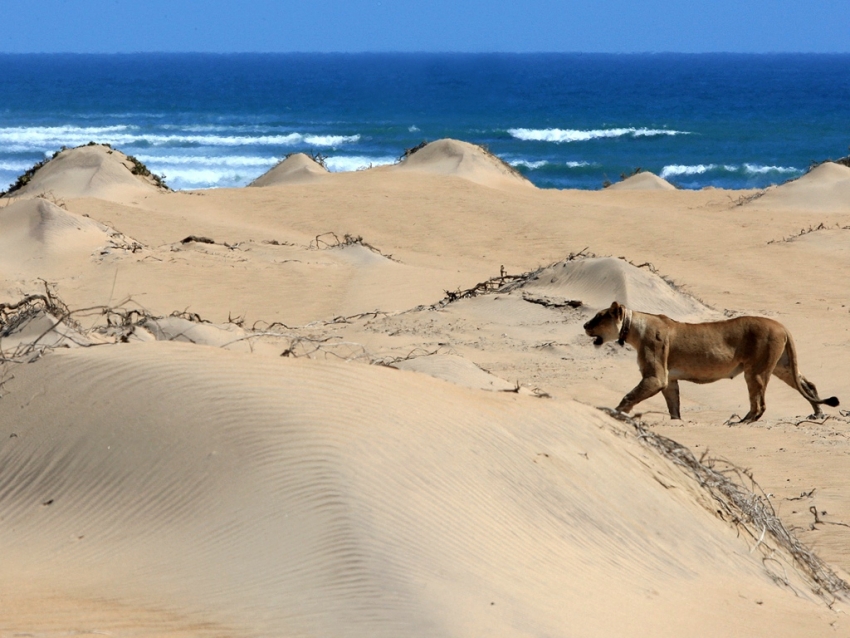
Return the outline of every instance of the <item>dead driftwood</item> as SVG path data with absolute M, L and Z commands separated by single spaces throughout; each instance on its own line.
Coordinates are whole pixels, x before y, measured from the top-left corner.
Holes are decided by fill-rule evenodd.
M 47 313 L 59 319 L 70 316 L 71 312 L 65 304 L 55 294 L 48 282 L 43 282 L 45 289 L 45 293 L 28 295 L 19 301 L 11 303 L 0 303 L 0 338 L 8 336 L 24 324 L 41 313 Z
M 807 228 L 802 228 L 798 233 L 776 240 L 778 239 L 771 240 L 767 242 L 768 245 L 780 243 L 790 242 L 800 237 L 823 230 L 850 230 L 850 225 L 841 226 L 838 222 L 834 225 L 827 225 L 822 222 L 817 225 L 818 226 L 811 225 Z
M 179 242 L 183 244 L 192 243 L 197 243 L 216 244 L 215 240 L 208 237 L 202 236 L 189 235 Z
M 551 308 L 578 308 L 583 306 L 583 302 L 579 300 L 574 300 L 559 298 L 555 298 L 544 296 L 536 296 L 526 292 L 522 296 L 525 301 Z
M 442 308 L 449 304 L 459 300 L 475 297 L 484 294 L 507 293 L 517 289 L 526 283 L 535 279 L 545 270 L 559 263 L 568 262 L 595 256 L 593 253 L 588 253 L 587 247 L 580 251 L 571 253 L 564 259 L 519 275 L 508 275 L 504 265 L 500 266 L 500 274 L 465 290 L 459 288 L 455 291 L 445 291 L 446 297 L 431 306 L 419 306 L 411 310 L 416 311 L 427 309 L 434 310 Z M 566 305 L 577 303 L 574 307 L 580 307 L 582 302 L 569 300 Z
M 640 440 L 691 475 L 713 500 L 716 514 L 751 537 L 763 553 L 763 563 L 770 561 L 775 550 L 769 547 L 764 537 L 768 533 L 775 543 L 790 554 L 797 566 L 812 581 L 814 592 L 828 600 L 837 595 L 850 593 L 850 585 L 842 579 L 825 563 L 789 531 L 778 517 L 768 497 L 754 479 L 750 472 L 724 460 L 707 458 L 707 453 L 697 459 L 690 450 L 673 440 L 652 432 L 642 421 L 608 408 L 599 408 L 614 418 L 632 426 Z M 784 580 L 769 572 L 774 578 L 788 586 L 787 576 Z
M 130 298 L 115 306 L 96 306 L 72 310 L 56 295 L 50 284 L 44 282 L 45 294 L 31 294 L 16 302 L 0 304 L 0 363 L 23 363 L 35 361 L 48 351 L 58 347 L 67 347 L 69 341 L 82 348 L 128 342 L 137 328 L 151 330 L 158 321 L 174 317 L 199 324 L 212 324 L 197 313 L 186 310 L 173 312 L 169 315 L 156 315 L 143 308 L 134 306 Z M 348 361 L 361 359 L 374 364 L 376 359 L 362 344 L 343 341 L 337 336 L 298 334 L 299 330 L 306 331 L 365 318 L 373 318 L 388 314 L 377 311 L 346 317 L 336 317 L 331 321 L 319 322 L 297 329 L 278 322 L 270 323 L 262 330 L 257 330 L 258 320 L 251 329 L 244 328 L 245 318 L 229 316 L 227 323 L 243 328 L 245 335 L 227 342 L 222 347 L 238 342 L 266 338 L 287 340 L 289 344 L 280 355 L 287 357 L 334 357 Z M 2 339 L 20 330 L 29 322 L 44 316 L 50 316 L 50 325 L 35 339 L 6 350 L 2 349 Z M 52 332 L 60 333 L 65 339 L 58 345 L 49 343 L 44 338 Z M 171 335 L 168 340 L 181 339 L 191 341 L 186 334 Z M 85 319 L 86 329 L 77 319 Z M 275 328 L 284 328 L 287 332 L 279 331 Z
M 308 246 L 308 250 L 326 249 L 330 249 L 357 245 L 362 246 L 377 254 L 382 256 L 392 261 L 399 262 L 390 254 L 383 253 L 380 249 L 365 241 L 362 236 L 345 233 L 341 239 L 335 232 L 327 232 L 318 235 L 312 240 Z

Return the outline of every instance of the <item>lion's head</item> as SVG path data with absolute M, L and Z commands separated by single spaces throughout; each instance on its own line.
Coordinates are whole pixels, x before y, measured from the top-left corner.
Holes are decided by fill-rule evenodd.
M 583 326 L 587 335 L 594 338 L 593 342 L 596 347 L 600 346 L 607 342 L 620 339 L 620 332 L 625 315 L 626 308 L 615 301 L 607 308 L 599 312 Z

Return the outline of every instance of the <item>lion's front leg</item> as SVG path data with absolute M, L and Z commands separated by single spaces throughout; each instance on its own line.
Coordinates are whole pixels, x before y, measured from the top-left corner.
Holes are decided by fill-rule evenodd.
M 621 412 L 627 413 L 631 411 L 635 405 L 653 396 L 666 387 L 666 385 L 658 376 L 652 376 L 648 377 L 644 377 L 638 385 L 624 397 L 616 409 Z
M 679 386 L 677 380 L 669 380 L 667 386 L 661 390 L 667 404 L 669 413 L 672 419 L 681 419 L 680 412 L 680 403 Z
M 645 343 L 643 348 L 638 350 L 638 363 L 642 376 L 640 383 L 624 397 L 617 408 L 618 411 L 627 413 L 631 411 L 635 405 L 653 396 L 668 387 L 667 361 L 669 349 L 667 341 L 658 332 L 653 340 Z

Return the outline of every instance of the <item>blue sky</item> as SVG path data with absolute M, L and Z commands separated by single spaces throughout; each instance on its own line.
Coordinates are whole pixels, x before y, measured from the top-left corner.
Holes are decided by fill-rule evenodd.
M 430 51 L 479 52 L 850 52 L 850 0 L 585 0 L 31 0 L 0 0 L 0 51 L 9 53 L 44 52 L 87 52 L 98 53 L 156 51 L 237 52 Z

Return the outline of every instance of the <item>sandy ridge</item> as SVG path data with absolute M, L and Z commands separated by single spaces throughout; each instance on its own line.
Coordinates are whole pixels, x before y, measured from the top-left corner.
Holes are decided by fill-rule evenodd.
M 828 607 L 785 559 L 761 561 L 771 550 L 719 518 L 697 484 L 635 438 L 634 432 L 589 406 L 612 405 L 638 381 L 633 351 L 616 346 L 594 349 L 580 327 L 596 310 L 615 301 L 692 322 L 745 311 L 778 317 L 795 335 L 803 371 L 828 395 L 849 384 L 846 285 L 850 262 L 843 240 L 850 222 L 841 167 L 827 166 L 756 198 L 717 191 L 553 192 L 524 187 L 478 149 L 449 141 L 419 150 L 421 167 L 401 165 L 262 188 L 179 193 L 153 191 L 77 166 L 55 173 L 53 202 L 22 195 L 0 210 L 0 346 L 5 363 L 0 365 L 0 539 L 14 549 L 0 577 L 15 603 L 0 607 L 0 631 L 16 632 L 99 631 L 179 635 L 716 635 L 717 609 L 726 609 L 724 630 L 755 636 L 834 635 L 844 627 L 842 599 Z M 771 383 L 765 419 L 746 429 L 721 425 L 747 401 L 741 379 L 683 388 L 684 422 L 670 422 L 658 397 L 641 406 L 649 428 L 754 469 L 776 511 L 843 574 L 848 563 L 845 472 L 850 419 L 836 409 L 821 423 L 806 421 L 800 396 Z M 46 288 L 66 302 L 17 322 L 6 304 Z M 26 346 L 62 318 L 47 342 Z

